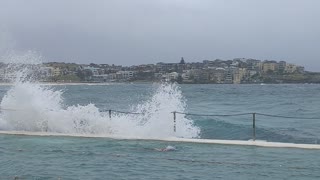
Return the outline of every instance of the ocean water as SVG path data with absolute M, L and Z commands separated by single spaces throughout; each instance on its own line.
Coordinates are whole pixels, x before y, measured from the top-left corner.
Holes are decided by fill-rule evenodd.
M 256 116 L 257 139 L 275 142 L 318 144 L 320 132 L 320 85 L 307 84 L 293 85 L 202 85 L 146 84 L 66 85 L 52 86 L 20 81 L 11 86 L 0 86 L 1 107 L 0 122 L 0 131 L 14 131 L 73 134 L 106 136 L 106 138 L 64 137 L 51 136 L 47 137 L 15 135 L 0 135 L 0 179 L 12 179 L 16 177 L 23 179 L 183 179 L 320 179 L 320 151 L 288 148 L 268 148 L 225 145 L 182 143 L 150 140 L 126 140 L 107 138 L 111 135 L 115 137 L 157 138 L 176 137 L 214 139 L 251 140 L 252 136 L 252 116 L 212 117 L 177 115 L 176 132 L 173 131 L 173 111 L 198 114 L 232 114 L 256 112 L 276 115 L 313 118 L 319 119 L 291 119 Z M 115 113 L 109 118 L 108 109 L 141 113 L 142 115 L 130 115 Z M 163 152 L 156 150 L 172 145 L 176 150 Z

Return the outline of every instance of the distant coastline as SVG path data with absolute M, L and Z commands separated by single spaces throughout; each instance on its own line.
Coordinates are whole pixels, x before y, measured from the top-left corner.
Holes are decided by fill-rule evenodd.
M 109 83 L 93 82 L 49 82 L 51 83 L 45 82 L 38 82 L 34 83 L 37 84 L 45 86 L 80 86 L 84 85 L 93 86 L 104 86 L 120 84 L 147 84 L 160 83 L 162 82 L 144 81 L 137 81 L 133 82 L 113 82 Z M 316 85 L 320 84 L 320 82 L 316 83 L 306 83 L 300 82 L 302 83 L 259 83 L 233 84 L 229 84 L 205 83 L 196 83 L 198 84 L 192 83 L 179 83 L 182 85 L 226 85 L 292 85 L 297 84 Z M 8 83 L 0 83 L 0 86 L 13 86 L 14 84 L 15 83 L 11 83 L 7 82 Z
M 44 83 L 57 85 L 62 84 L 83 84 L 87 83 L 91 84 L 110 83 L 132 83 L 175 82 L 182 84 L 259 84 L 263 83 L 268 84 L 282 84 L 286 83 L 291 84 L 320 83 L 320 73 L 306 71 L 303 66 L 297 65 L 283 61 L 263 60 L 240 58 L 236 58 L 232 60 L 204 60 L 201 62 L 186 62 L 182 56 L 180 62 L 174 63 L 166 63 L 160 62 L 156 64 L 147 64 L 128 66 L 101 64 L 95 64 L 93 63 L 87 64 L 63 63 L 53 62 L 34 65 L 28 65 L 32 70 L 32 76 L 36 77 L 36 81 Z M 15 72 L 10 72 L 9 64 L 0 63 L 0 82 L 9 82 L 15 78 Z

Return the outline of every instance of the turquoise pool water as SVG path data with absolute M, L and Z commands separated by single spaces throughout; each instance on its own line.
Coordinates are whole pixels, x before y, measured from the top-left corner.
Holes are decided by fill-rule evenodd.
M 304 179 L 320 179 L 320 159 L 318 150 L 307 150 L 283 148 L 268 148 L 237 146 L 184 143 L 175 143 L 156 141 L 120 140 L 114 140 L 106 138 L 83 138 L 61 137 L 40 137 L 28 136 L 0 135 L 0 141 L 1 165 L 0 169 L 1 175 L 1 179 L 12 179 L 16 176 L 22 179 L 138 179 L 232 179 L 295 179 L 299 180 Z M 169 145 L 174 146 L 177 151 L 161 152 L 154 150 L 154 148 L 162 148 Z

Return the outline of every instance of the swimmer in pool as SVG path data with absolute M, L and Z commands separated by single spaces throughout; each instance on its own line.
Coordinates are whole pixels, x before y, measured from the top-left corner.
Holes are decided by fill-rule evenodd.
M 155 148 L 154 150 L 161 152 L 174 151 L 178 150 L 174 147 L 172 146 L 168 146 L 165 148 L 160 148 L 162 149 Z

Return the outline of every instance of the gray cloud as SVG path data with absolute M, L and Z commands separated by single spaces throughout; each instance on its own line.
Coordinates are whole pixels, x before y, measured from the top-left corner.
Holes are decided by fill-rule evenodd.
M 13 35 L 17 42 L 16 49 L 28 49 L 40 51 L 49 60 L 62 61 L 106 63 L 122 64 L 126 65 L 144 63 L 154 63 L 159 61 L 170 62 L 177 62 L 182 55 L 188 61 L 198 61 L 217 58 L 228 59 L 239 57 L 248 57 L 262 59 L 285 60 L 306 66 L 308 70 L 315 70 L 320 71 L 320 54 L 319 50 L 320 44 L 320 12 L 317 7 L 320 7 L 320 1 L 314 0 L 266 0 L 262 1 L 250 0 L 152 0 L 110 0 L 106 1 L 98 0 L 91 1 L 77 0 L 57 0 L 53 1 L 33 0 L 24 1 L 18 0 L 2 0 L 0 8 L 0 21 Z

